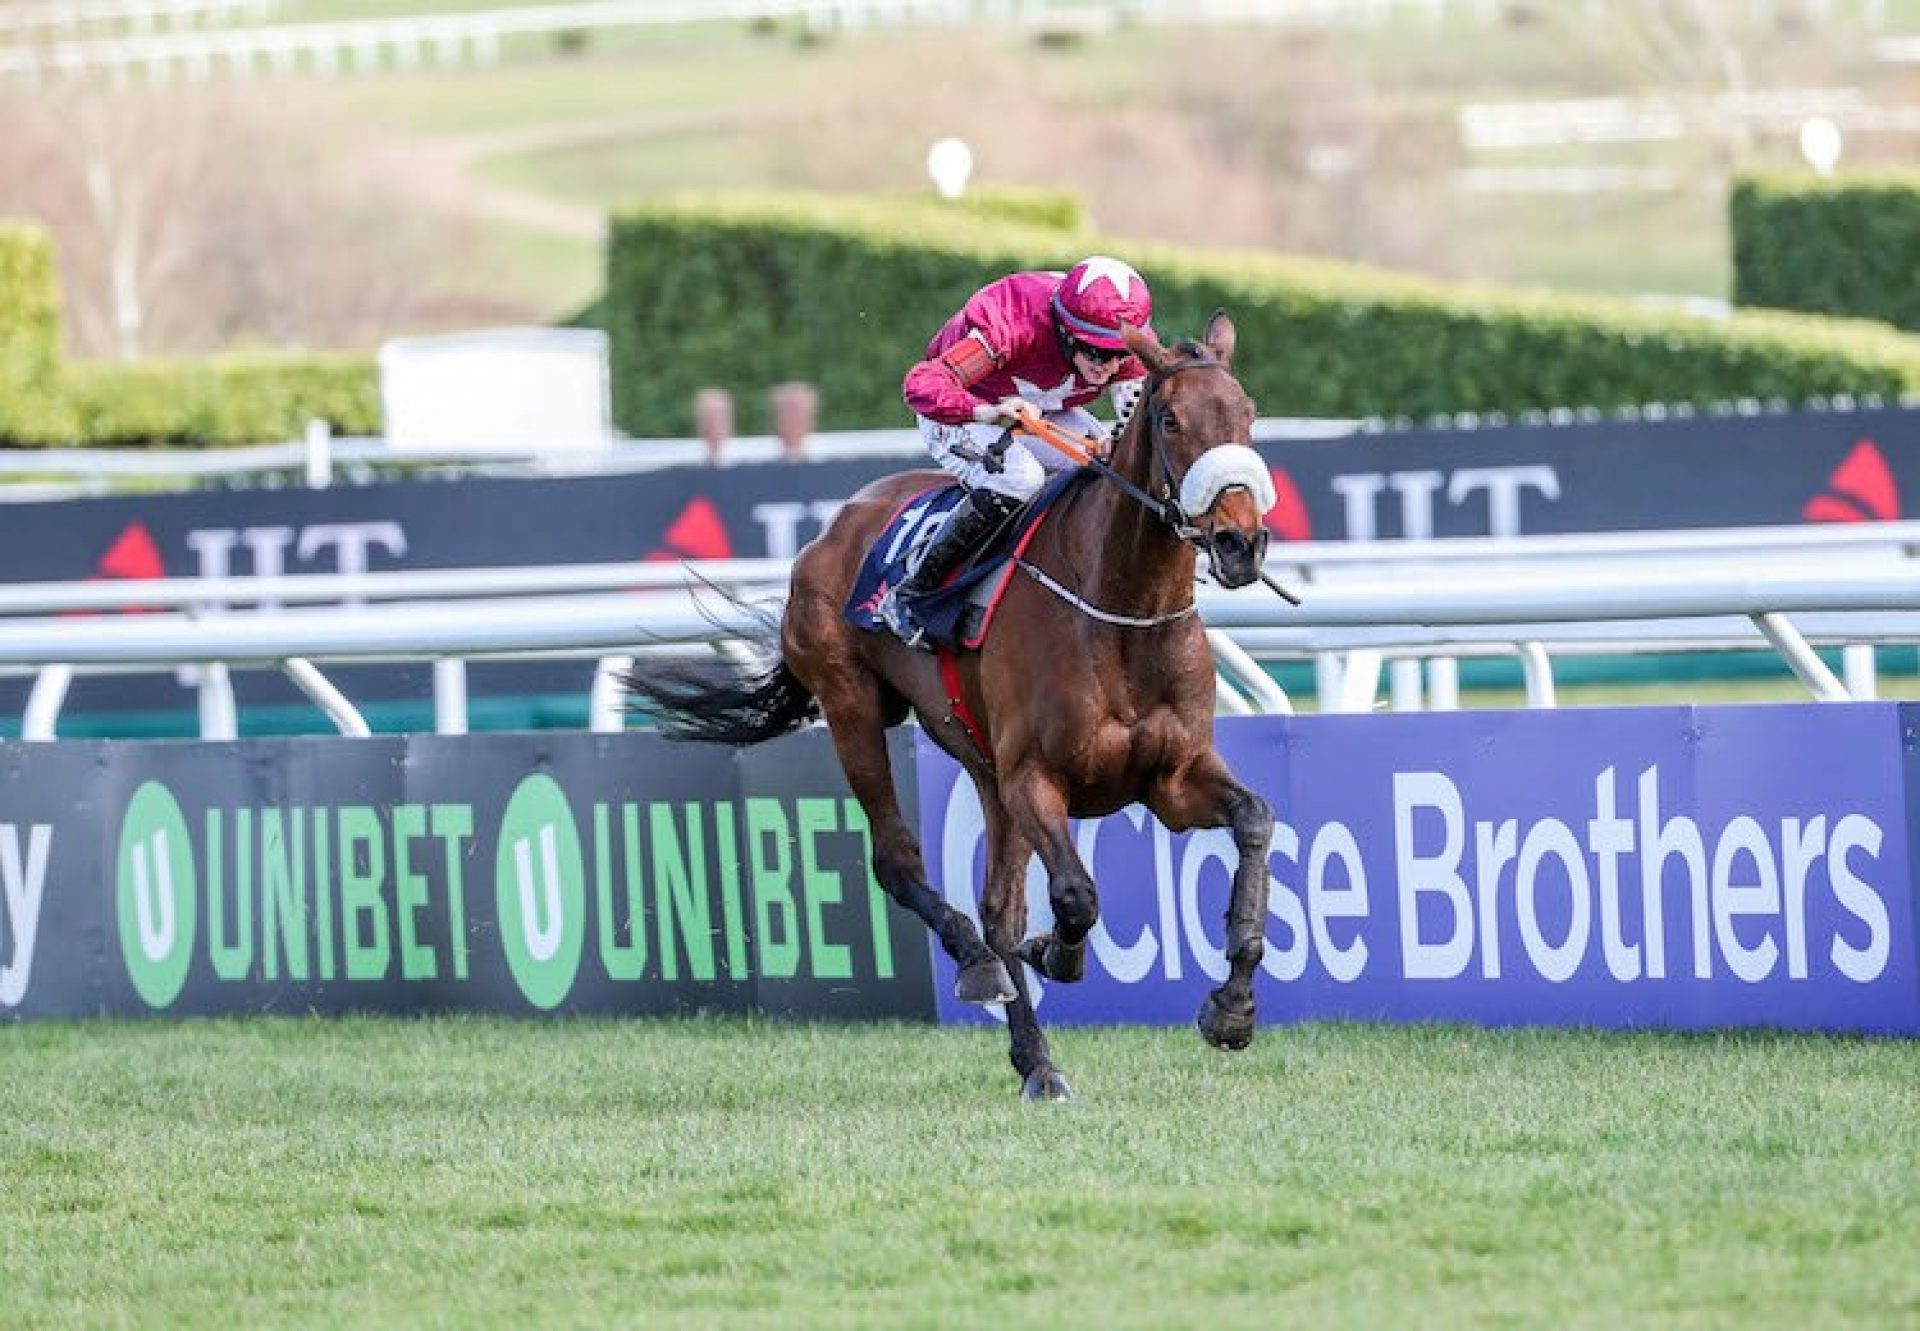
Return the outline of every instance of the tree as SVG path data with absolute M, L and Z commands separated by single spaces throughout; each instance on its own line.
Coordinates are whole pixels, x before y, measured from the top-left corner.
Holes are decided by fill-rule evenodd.
M 301 129 L 296 99 L 283 84 L 271 100 L 248 88 L 119 90 L 76 84 L 9 95 L 0 104 L 0 214 L 38 219 L 53 232 L 58 248 L 71 346 L 79 354 L 128 358 L 157 354 L 190 354 L 242 345 L 363 345 L 400 323 L 423 298 L 420 257 L 429 241 L 423 223 L 367 194 L 352 177 L 349 158 Z

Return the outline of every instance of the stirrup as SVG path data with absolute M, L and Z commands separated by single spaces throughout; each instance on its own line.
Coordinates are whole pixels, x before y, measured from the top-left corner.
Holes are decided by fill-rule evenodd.
M 889 589 L 877 608 L 877 616 L 897 639 L 910 648 L 931 651 L 933 646 L 927 641 L 926 631 L 898 594 L 898 587 Z

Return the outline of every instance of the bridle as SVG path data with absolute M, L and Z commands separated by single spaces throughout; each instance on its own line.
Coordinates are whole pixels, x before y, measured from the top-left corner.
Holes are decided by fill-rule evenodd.
M 1232 447 L 1246 457 L 1234 461 L 1259 463 L 1250 448 L 1227 441 L 1206 446 L 1184 476 L 1175 475 L 1163 443 L 1165 422 L 1171 415 L 1171 408 L 1157 400 L 1159 389 L 1176 374 L 1207 368 L 1231 375 L 1225 364 L 1197 356 L 1151 371 L 1141 398 L 1120 428 L 1120 437 L 1135 427 L 1145 431 L 1150 455 L 1148 485 L 1158 482 L 1162 493 L 1156 495 L 1130 480 L 1088 446 L 1091 442 L 1061 431 L 1035 416 L 1026 427 L 1044 439 L 1049 438 L 1104 480 L 1115 486 L 1167 529 L 1180 542 L 1206 554 L 1214 581 L 1224 583 L 1218 570 L 1220 532 L 1212 522 L 1203 528 L 1190 522 L 1182 497 L 1186 484 L 1215 448 Z M 1121 627 L 1150 628 L 1189 616 L 1197 609 L 1197 601 L 1169 613 L 1148 617 L 1125 616 L 1102 610 L 1022 558 L 1014 562 L 1047 589 L 1098 621 Z M 1251 543 L 1250 554 L 1259 579 L 1289 603 L 1298 606 L 1301 601 L 1262 568 L 1270 533 L 1263 523 Z M 1233 488 L 1254 488 L 1232 479 L 1234 462 L 1225 464 L 1226 477 L 1206 476 L 1202 482 L 1217 486 L 1208 507 L 1210 513 L 1220 495 Z M 1265 499 L 1256 498 L 1263 508 L 1272 502 L 1270 481 Z M 1149 414 L 1137 422 L 1132 418 L 1143 409 Z
M 1217 528 L 1210 519 L 1206 527 L 1193 525 L 1179 500 L 1185 476 L 1176 476 L 1164 446 L 1164 424 L 1172 415 L 1171 407 L 1157 400 L 1160 388 L 1177 374 L 1201 370 L 1212 370 L 1231 375 L 1227 367 L 1214 360 L 1196 357 L 1151 372 L 1136 411 L 1147 413 L 1139 427 L 1145 432 L 1150 453 L 1150 471 L 1157 477 L 1160 493 L 1155 495 L 1132 482 L 1105 461 L 1094 460 L 1094 470 L 1157 518 L 1179 541 L 1207 554 L 1210 572 L 1215 569 Z M 1256 565 L 1263 561 L 1269 532 L 1263 525 L 1255 539 L 1253 555 Z

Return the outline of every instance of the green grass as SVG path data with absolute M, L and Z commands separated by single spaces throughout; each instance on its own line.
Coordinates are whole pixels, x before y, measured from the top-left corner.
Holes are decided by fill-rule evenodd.
M 795 153 L 805 154 L 805 123 L 789 127 L 769 126 L 716 127 L 708 131 L 691 131 L 657 142 L 634 139 L 567 149 L 490 157 L 481 168 L 488 179 L 526 192 L 610 208 L 630 199 L 678 190 L 764 188 L 770 186 L 805 187 Z
M 602 38 L 587 58 L 550 58 L 489 68 L 364 79 L 334 84 L 338 97 L 368 122 L 403 131 L 431 134 L 463 134 L 654 115 L 669 123 L 708 113 L 728 113 L 815 100 L 858 72 L 864 60 L 873 58 L 866 48 L 834 52 L 822 58 L 735 33 L 718 36 L 651 31 L 630 44 Z
M 595 240 L 552 233 L 530 227 L 496 224 L 482 230 L 437 277 L 435 298 L 484 311 L 491 305 L 526 305 L 549 311 L 554 319 L 597 298 L 604 288 L 604 247 Z
M 1920 1044 L 1759 1034 L 1720 1037 L 1333 1026 L 1269 1029 L 1245 1056 L 1218 1056 L 1188 1031 L 1056 1031 L 1055 1050 L 1084 1098 L 1065 1108 L 1020 1105 L 998 1031 L 717 1022 L 263 1021 L 50 1025 L 3 1030 L 7 1112 L 0 1119 L 0 1298 L 8 1325 L 1140 1326 L 1890 1326 L 1919 1320 Z

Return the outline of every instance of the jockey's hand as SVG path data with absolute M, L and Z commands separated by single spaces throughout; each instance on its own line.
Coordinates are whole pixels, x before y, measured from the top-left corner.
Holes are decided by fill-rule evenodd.
M 978 403 L 973 410 L 974 420 L 979 423 L 1011 428 L 1021 425 L 1023 415 L 1041 415 L 1038 409 L 1024 399 L 1017 396 L 1009 396 L 996 403 Z
M 1091 445 L 1090 454 L 1099 461 L 1106 461 L 1110 459 L 1113 451 L 1113 432 L 1103 425 L 1096 425 L 1094 432 L 1087 437 Z

